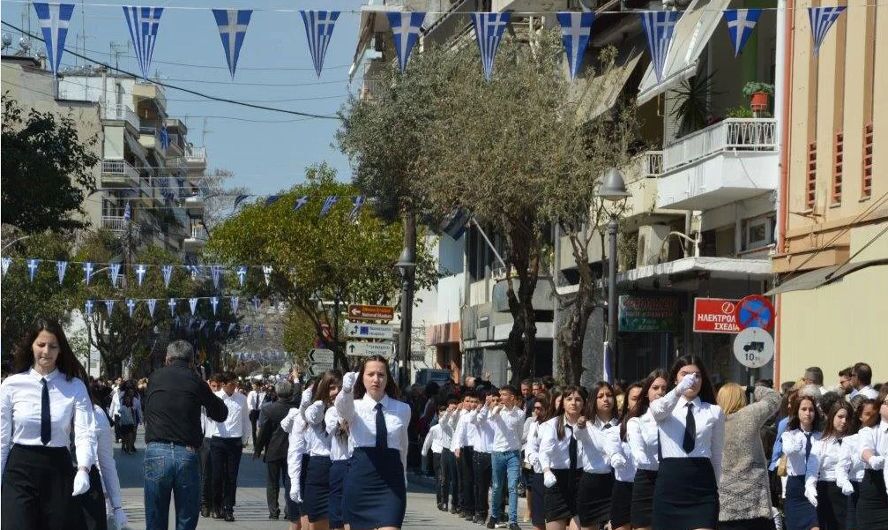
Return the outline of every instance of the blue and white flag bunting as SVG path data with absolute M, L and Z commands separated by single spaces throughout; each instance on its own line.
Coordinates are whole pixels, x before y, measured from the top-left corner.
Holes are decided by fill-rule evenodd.
M 232 79 L 234 78 L 240 51 L 244 41 L 246 32 L 251 18 L 252 10 L 224 9 L 212 9 L 219 31 L 228 66 Z
M 170 313 L 171 317 L 175 316 L 175 311 L 177 303 L 177 301 L 175 298 L 171 298 L 168 300 L 168 304 L 170 311 Z
M 236 274 L 238 278 L 240 287 L 244 287 L 245 278 L 248 270 L 246 266 L 239 266 L 236 270 Z
M 216 315 L 217 309 L 219 302 L 219 298 L 215 296 L 214 296 L 210 298 L 210 302 L 212 309 L 213 316 L 214 315 Z
M 93 310 L 94 306 L 94 302 L 89 299 L 85 301 L 84 306 L 86 316 L 89 317 L 92 315 Z
M 163 265 L 161 268 L 163 280 L 165 288 L 169 288 L 170 283 L 173 269 L 173 265 Z
M 304 22 L 308 45 L 315 71 L 318 77 L 320 77 L 323 67 L 325 55 L 332 36 L 335 23 L 341 13 L 338 11 L 325 11 L 301 10 L 300 12 Z
M 211 266 L 211 275 L 214 288 L 218 290 L 222 271 L 222 267 L 218 265 L 213 265 L 215 266 Z
M 421 29 L 426 13 L 424 12 L 387 12 L 388 19 L 393 33 L 393 39 L 397 55 L 400 71 L 404 72 L 412 50 L 418 41 Z
M 214 327 L 214 332 L 218 332 L 222 324 L 222 322 L 218 321 L 216 321 Z
M 130 221 L 131 217 L 131 207 L 129 202 L 126 202 L 123 217 L 126 222 Z
M 170 136 L 167 127 L 164 125 L 160 128 L 159 137 L 161 147 L 164 151 L 170 148 L 171 142 Z M 175 199 L 174 198 L 174 194 L 168 191 L 165 192 L 165 197 L 171 200 Z M 168 179 L 164 179 L 165 181 L 163 188 L 169 190 Z
M 293 210 L 296 211 L 300 210 L 301 208 L 307 204 L 309 200 L 309 196 L 302 196 L 298 198 L 297 198 L 293 206 Z
M 56 263 L 57 267 L 57 273 L 58 277 L 59 285 L 62 285 L 64 280 L 68 263 L 67 261 L 59 261 Z
M 268 285 L 269 287 L 270 283 L 271 275 L 273 271 L 273 266 L 269 265 L 263 265 L 262 267 L 264 278 L 267 287 Z
M 54 76 L 57 75 L 61 62 L 70 21 L 72 17 L 75 5 L 71 4 L 47 3 L 34 3 L 35 11 L 41 28 L 47 53 L 47 61 Z
M 733 9 L 724 11 L 724 16 L 733 47 L 735 57 L 739 56 L 740 53 L 751 35 L 762 12 L 762 9 Z
M 365 201 L 365 195 L 354 196 L 352 200 L 353 207 L 349 215 L 349 219 L 353 221 L 356 220 L 359 213 Z
M 31 258 L 27 260 L 27 266 L 29 273 L 29 281 L 33 283 L 38 268 L 40 260 Z
M 326 198 L 324 203 L 320 211 L 320 217 L 326 216 L 332 208 L 338 201 L 338 197 L 334 195 L 331 195 Z
M 123 6 L 124 13 L 141 71 L 144 79 L 148 80 L 159 27 L 159 22 L 163 12 L 162 7 Z
M 683 12 L 675 11 L 647 11 L 639 14 L 648 44 L 652 64 L 658 83 L 662 82 L 662 76 L 673 35 L 674 26 Z
M 113 313 L 114 306 L 115 304 L 115 300 L 111 299 L 106 299 L 105 302 L 108 318 L 110 319 Z
M 128 313 L 130 318 L 134 317 L 133 316 L 136 305 L 136 302 L 132 299 L 127 299 L 126 301 L 126 305 L 128 309 Z
M 144 280 L 144 278 L 147 272 L 147 266 L 143 264 L 137 264 L 135 270 L 137 278 L 137 282 L 138 286 L 141 286 Z
M 234 323 L 229 323 L 228 332 L 228 333 L 232 333 L 236 326 L 236 324 Z
M 198 302 L 199 298 L 189 298 L 189 305 L 192 317 L 194 315 L 195 315 L 197 307 Z
M 121 266 L 121 263 L 113 263 L 109 265 L 109 273 L 111 281 L 113 287 L 117 288 L 117 283 Z
M 239 297 L 237 296 L 233 296 L 230 298 L 231 310 L 234 315 L 238 312 L 239 302 Z
M 579 73 L 590 38 L 592 25 L 595 19 L 595 12 L 589 11 L 587 12 L 558 12 L 556 16 L 562 30 L 562 39 L 569 66 L 571 79 L 575 79 Z
M 835 6 L 831 7 L 809 7 L 809 17 L 812 30 L 813 44 L 814 42 L 813 51 L 815 56 L 819 55 L 819 50 L 829 30 L 837 19 L 847 7 L 845 6 Z
M 259 311 L 261 304 L 261 299 L 256 296 L 254 296 L 251 300 L 252 303 L 255 311 Z
M 266 206 L 270 206 L 276 202 L 280 199 L 280 195 L 271 195 L 266 198 L 265 203 Z
M 2 259 L 0 259 L 0 266 L 2 266 L 2 276 L 5 276 L 11 264 L 12 260 L 10 257 L 2 257 Z
M 147 301 L 147 305 L 150 317 L 153 318 L 153 317 L 155 310 L 157 300 L 155 299 L 148 299 Z
M 92 262 L 85 262 L 83 265 L 84 276 L 85 282 L 88 286 L 90 284 L 92 273 L 93 275 L 94 266 Z
M 235 209 L 245 200 L 250 196 L 243 194 L 240 195 L 238 195 L 235 199 L 233 208 Z
M 480 52 L 483 70 L 485 79 L 489 81 L 492 77 L 495 56 L 504 31 L 510 20 L 510 12 L 504 12 L 492 13 L 484 12 L 473 12 L 471 14 L 477 42 Z

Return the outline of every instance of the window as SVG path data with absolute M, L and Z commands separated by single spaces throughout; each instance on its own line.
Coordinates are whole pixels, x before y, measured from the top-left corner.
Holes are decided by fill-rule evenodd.
M 835 133 L 835 146 L 834 157 L 833 178 L 831 198 L 831 204 L 836 205 L 841 204 L 843 169 L 843 132 L 840 131 Z
M 873 140 L 874 134 L 872 121 L 864 126 L 863 158 L 862 185 L 862 198 L 869 198 L 872 193 L 873 156 Z
M 743 250 L 752 250 L 765 247 L 774 242 L 773 240 L 774 234 L 775 216 L 762 216 L 755 218 L 744 220 L 742 224 L 743 236 Z
M 808 148 L 806 182 L 806 209 L 813 209 L 816 201 L 816 160 L 817 156 L 816 149 L 817 148 L 816 141 L 809 143 Z

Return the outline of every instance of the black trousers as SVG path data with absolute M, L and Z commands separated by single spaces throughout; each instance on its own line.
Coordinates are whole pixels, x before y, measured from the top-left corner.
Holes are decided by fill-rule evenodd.
M 444 480 L 441 454 L 432 452 L 428 453 L 431 458 L 431 464 L 436 483 L 436 501 L 438 505 L 447 501 L 444 492 Z
M 2 494 L 0 494 L 0 527 L 19 530 L 67 530 L 70 526 L 70 517 L 74 511 L 71 500 L 74 474 L 68 449 L 14 444 L 10 449 L 2 476 Z
M 488 496 L 491 485 L 492 477 L 492 471 L 491 454 L 478 451 L 474 451 L 473 459 L 474 483 L 475 507 L 475 513 L 486 519 L 489 512 L 489 503 Z
M 445 448 L 442 452 L 441 457 L 441 467 L 443 494 L 443 498 L 441 502 L 448 503 L 448 495 L 450 498 L 450 505 L 454 506 L 458 506 L 459 500 L 459 480 L 457 462 L 455 456 L 449 449 Z
M 249 412 L 249 419 L 251 424 L 252 430 L 252 439 L 253 447 L 255 447 L 257 438 L 258 437 L 257 422 L 260 414 L 260 410 L 254 410 Z
M 206 507 L 212 511 L 216 510 L 220 507 L 214 503 L 213 489 L 211 457 L 211 448 L 212 438 L 204 438 L 200 451 L 201 481 L 201 506 Z
M 233 510 L 239 468 L 243 447 L 241 438 L 223 438 L 213 437 L 211 444 L 211 453 L 213 492 L 213 497 L 216 506 L 226 511 Z
M 279 502 L 278 501 L 281 483 L 283 483 L 284 490 L 285 507 L 284 514 L 287 521 L 297 521 L 300 515 L 298 505 L 290 499 L 289 494 L 291 485 L 286 459 L 273 462 L 266 462 L 267 472 L 266 493 L 268 509 L 270 515 L 280 514 Z
M 475 512 L 474 477 L 473 459 L 474 451 L 472 447 L 462 447 L 460 450 L 460 456 L 458 460 L 460 472 L 460 507 L 463 511 L 474 514 Z

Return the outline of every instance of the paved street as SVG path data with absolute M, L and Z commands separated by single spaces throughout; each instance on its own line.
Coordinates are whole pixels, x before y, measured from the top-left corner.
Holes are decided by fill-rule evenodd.
M 255 459 L 245 453 L 241 463 L 235 515 L 237 520 L 233 523 L 216 520 L 210 518 L 202 519 L 198 527 L 204 529 L 255 530 L 287 529 L 286 521 L 269 521 L 266 504 L 264 482 L 265 468 L 261 460 Z M 453 515 L 443 513 L 437 510 L 433 491 L 429 487 L 430 479 L 423 477 L 416 480 L 412 479 L 408 493 L 407 513 L 404 528 L 428 527 L 446 529 L 464 529 L 468 528 L 481 529 L 480 525 L 471 525 Z M 130 526 L 135 530 L 145 529 L 145 518 L 143 504 L 143 489 L 142 466 L 144 451 L 141 431 L 137 443 L 138 452 L 134 455 L 127 455 L 120 452 L 119 447 L 115 445 L 115 457 L 122 489 L 124 507 L 130 519 Z M 170 529 L 176 528 L 171 517 Z

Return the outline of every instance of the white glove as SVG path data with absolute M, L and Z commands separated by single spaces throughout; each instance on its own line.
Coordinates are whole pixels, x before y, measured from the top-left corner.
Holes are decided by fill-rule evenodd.
M 311 400 L 313 396 L 314 385 L 311 385 L 302 392 L 300 404 L 300 409 L 303 411 L 308 408 L 308 407 L 312 402 Z
M 784 454 L 802 451 L 801 450 L 803 446 L 802 437 L 798 437 L 792 432 L 784 432 L 781 436 L 781 440 Z
M 846 480 L 841 482 L 841 484 L 836 484 L 840 486 L 843 495 L 849 496 L 853 494 L 854 490 L 853 486 L 850 481 Z
M 128 520 L 127 516 L 122 507 L 119 507 L 114 510 L 113 514 L 115 522 L 117 528 L 122 530 L 126 526 L 128 525 Z
M 293 502 L 297 503 L 301 503 L 302 501 L 300 489 L 298 482 L 295 482 L 291 485 L 291 489 L 289 493 L 290 498 Z
M 812 481 L 806 483 L 804 493 L 805 498 L 807 499 L 812 506 L 816 508 L 818 504 L 817 497 L 816 483 Z
M 883 469 L 884 465 L 884 457 L 878 455 L 874 455 L 870 457 L 869 464 L 870 468 L 874 470 L 879 470 Z
M 545 487 L 549 488 L 554 487 L 557 483 L 557 479 L 555 475 L 550 470 L 544 472 L 544 483 Z
M 503 410 L 503 406 L 499 405 L 495 406 L 490 414 L 494 415 L 501 414 L 499 413 Z
M 697 380 L 697 375 L 692 373 L 690 374 L 686 374 L 676 387 L 678 392 L 682 394 L 693 387 Z
M 617 469 L 621 469 L 625 467 L 628 463 L 626 458 L 622 454 L 618 453 L 613 453 L 610 458 L 610 464 L 613 468 Z
M 74 479 L 72 496 L 76 496 L 85 493 L 89 490 L 90 486 L 90 482 L 89 475 L 88 471 L 80 469 L 77 473 Z
M 357 380 L 359 374 L 356 372 L 347 372 L 343 377 L 342 387 L 342 391 L 347 392 L 347 393 L 352 391 L 354 387 Z

